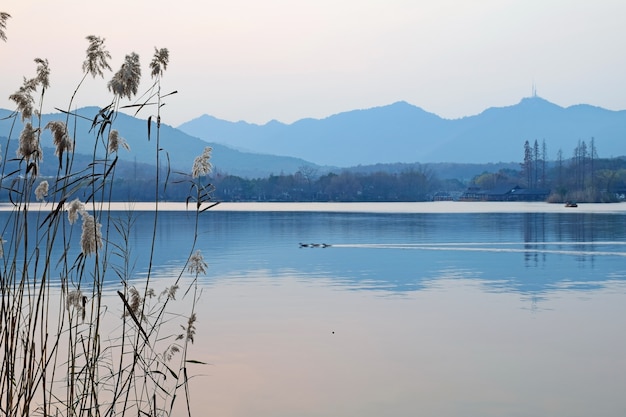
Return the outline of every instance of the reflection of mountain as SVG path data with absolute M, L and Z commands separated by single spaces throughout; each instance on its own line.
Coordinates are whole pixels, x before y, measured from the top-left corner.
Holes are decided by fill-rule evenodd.
M 205 282 L 236 276 L 253 277 L 260 271 L 276 277 L 291 276 L 305 280 L 323 279 L 336 282 L 343 288 L 398 292 L 417 291 L 425 287 L 433 288 L 438 280 L 475 280 L 488 291 L 511 292 L 540 297 L 556 289 L 584 290 L 601 286 L 608 280 L 626 280 L 626 226 L 621 215 L 580 213 L 484 214 L 389 214 L 301 212 L 213 212 L 209 210 L 201 215 L 197 249 L 201 250 L 209 264 L 209 272 Z M 162 272 L 180 270 L 190 253 L 194 226 L 193 216 L 183 212 L 162 212 L 159 216 L 157 239 L 154 245 L 155 268 Z M 153 212 L 135 212 L 136 222 L 129 241 L 135 266 L 133 278 L 147 271 L 153 216 Z M 333 245 L 327 248 L 299 248 L 299 242 L 325 242 Z M 75 232 L 70 255 L 72 261 L 77 254 L 79 234 Z M 120 280 L 111 270 L 107 277 L 112 283 Z M 4 224 L 6 213 L 0 213 L 0 224 Z M 60 254 L 56 253 L 51 258 L 55 263 Z M 115 256 L 109 262 L 120 262 Z

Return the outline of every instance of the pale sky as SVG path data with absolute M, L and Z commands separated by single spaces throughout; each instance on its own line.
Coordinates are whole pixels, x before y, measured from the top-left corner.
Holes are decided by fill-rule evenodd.
M 103 37 L 112 56 L 111 66 L 116 72 L 127 53 L 139 53 L 145 81 L 141 92 L 149 85 L 149 64 L 155 47 L 170 49 L 170 63 L 163 80 L 163 92 L 177 90 L 179 94 L 169 97 L 162 113 L 164 122 L 175 126 L 206 113 L 225 120 L 263 124 L 273 119 L 288 123 L 307 117 L 323 118 L 340 112 L 386 105 L 403 100 L 448 119 L 478 114 L 487 108 L 513 105 L 532 94 L 533 83 L 541 97 L 562 106 L 584 103 L 616 110 L 626 109 L 626 1 L 620 0 L 212 0 L 109 0 L 103 1 L 67 0 L 4 0 L 0 9 L 12 15 L 6 26 L 7 42 L 0 42 L 0 108 L 15 108 L 7 97 L 18 89 L 24 77 L 35 76 L 34 58 L 48 58 L 51 69 L 51 89 L 45 94 L 44 113 L 66 107 L 81 76 L 88 34 Z M 108 104 L 112 98 L 106 87 L 112 72 L 102 79 L 89 78 L 74 103 L 79 107 Z

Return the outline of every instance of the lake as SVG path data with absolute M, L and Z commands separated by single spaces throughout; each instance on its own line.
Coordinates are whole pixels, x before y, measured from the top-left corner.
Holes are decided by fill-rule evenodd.
M 197 367 L 192 387 L 192 405 L 195 415 L 238 416 L 397 416 L 418 415 L 443 417 L 504 416 L 625 416 L 626 408 L 626 205 L 581 205 L 576 209 L 541 203 L 447 203 L 377 204 L 221 204 L 201 214 L 197 244 L 210 266 L 203 280 L 193 357 L 211 364 Z M 184 265 L 194 233 L 194 217 L 179 206 L 162 207 L 155 250 L 154 276 L 166 286 Z M 142 206 L 135 206 L 136 227 L 131 235 L 137 280 L 145 276 L 153 215 Z M 120 282 L 112 275 L 107 284 L 112 294 Z

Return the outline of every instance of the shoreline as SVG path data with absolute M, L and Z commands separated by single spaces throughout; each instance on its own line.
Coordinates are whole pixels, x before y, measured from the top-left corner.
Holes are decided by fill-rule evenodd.
M 206 211 L 235 212 L 313 212 L 360 213 L 399 213 L 403 214 L 418 213 L 444 214 L 449 213 L 603 213 L 626 214 L 626 202 L 614 203 L 579 203 L 577 207 L 566 207 L 562 204 L 541 202 L 471 202 L 444 201 L 440 202 L 228 202 L 220 203 Z M 115 202 L 110 204 L 110 211 L 154 211 L 156 205 L 152 202 Z M 158 205 L 159 211 L 195 211 L 195 204 L 182 202 L 160 202 Z M 56 207 L 51 203 L 31 203 L 29 207 L 31 211 L 51 211 Z M 9 203 L 0 203 L 0 211 L 13 211 L 13 205 Z M 86 205 L 89 211 L 92 207 L 92 203 Z M 201 209 L 210 206 L 206 203 Z

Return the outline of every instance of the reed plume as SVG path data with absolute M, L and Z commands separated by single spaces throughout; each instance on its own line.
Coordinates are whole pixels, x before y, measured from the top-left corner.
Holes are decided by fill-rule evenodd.
M 75 222 L 78 218 L 78 214 L 83 212 L 85 209 L 84 203 L 83 203 L 77 198 L 75 199 L 69 203 L 69 206 L 67 210 L 68 212 L 68 219 L 70 224 L 74 224 Z
M 194 342 L 194 338 L 196 331 L 195 322 L 197 318 L 195 313 L 196 312 L 192 313 L 188 319 L 187 326 L 188 327 L 184 328 L 186 331 L 186 340 L 191 341 L 192 344 Z
M 39 183 L 39 184 L 35 190 L 35 194 L 37 201 L 44 201 L 45 197 L 48 197 L 49 187 L 48 181 L 44 180 Z
M 104 78 L 104 74 L 103 70 L 112 70 L 107 60 L 111 59 L 110 53 L 105 49 L 104 44 L 105 39 L 92 35 L 90 35 L 85 38 L 89 41 L 89 45 L 86 51 L 87 58 L 83 63 L 82 70 L 87 74 L 91 74 L 94 79 L 98 75 Z
M 141 71 L 139 59 L 139 55 L 133 52 L 130 55 L 126 55 L 125 60 L 120 69 L 115 74 L 107 86 L 109 90 L 119 97 L 126 97 L 130 99 L 137 94 L 138 89 L 141 76 Z
M 135 287 L 131 287 L 128 291 L 130 295 L 130 300 L 128 303 L 128 309 L 125 309 L 123 316 L 124 317 L 130 316 L 131 314 L 138 318 L 139 318 L 141 311 L 142 298 L 139 293 L 139 292 Z
M 69 312 L 73 308 L 81 317 L 84 322 L 85 316 L 85 308 L 87 300 L 87 297 L 83 295 L 82 291 L 79 289 L 71 291 L 67 294 L 66 301 L 66 307 Z
M 55 146 L 55 155 L 61 159 L 64 152 L 68 152 L 73 150 L 73 141 L 69 138 L 66 125 L 63 121 L 51 121 L 46 124 L 45 129 L 51 130 L 53 137 L 53 143 Z
M 202 154 L 195 158 L 193 163 L 192 172 L 192 177 L 195 178 L 209 174 L 212 170 L 212 165 L 210 161 L 212 149 L 211 147 L 205 147 Z
M 168 300 L 170 299 L 175 300 L 176 293 L 179 288 L 180 287 L 176 284 L 172 285 L 173 286 L 168 287 L 162 291 L 159 297 L 159 298 L 164 295 L 165 295 Z
M 31 118 L 34 112 L 35 101 L 32 94 L 36 91 L 37 85 L 37 79 L 28 79 L 24 77 L 22 86 L 13 94 L 9 96 L 10 100 L 15 102 L 17 106 L 17 110 L 21 115 L 22 121 Z
M 162 76 L 164 71 L 166 70 L 169 62 L 169 52 L 167 48 L 157 49 L 155 46 L 155 52 L 152 60 L 150 64 L 151 73 L 151 77 L 153 78 Z
M 109 132 L 108 151 L 109 153 L 113 153 L 117 152 L 120 146 L 128 151 L 130 150 L 130 147 L 126 141 L 123 137 L 119 136 L 119 132 L 115 129 L 112 129 L 110 133 Z
M 50 73 L 49 64 L 47 59 L 35 58 L 35 62 L 37 65 L 36 71 L 37 75 L 35 79 L 38 85 L 41 85 L 42 89 L 47 89 L 50 85 L 49 79 Z
M 23 158 L 28 161 L 32 159 L 41 161 L 43 158 L 42 148 L 40 147 L 38 135 L 39 129 L 34 128 L 30 122 L 27 122 L 24 127 L 20 135 L 18 148 L 16 152 L 17 156 Z
M 189 258 L 188 273 L 189 272 L 196 275 L 202 274 L 206 274 L 208 266 L 209 265 L 205 262 L 200 250 L 196 250 Z
M 167 347 L 162 356 L 165 362 L 170 362 L 176 353 L 180 352 L 180 348 L 177 344 L 173 344 Z
M 24 77 L 22 86 L 13 94 L 9 96 L 9 99 L 17 104 L 17 111 L 21 113 L 22 121 L 31 118 L 36 112 L 34 107 L 35 101 L 32 94 L 36 91 L 38 86 L 42 86 L 42 90 L 44 90 L 50 86 L 49 79 L 50 71 L 47 59 L 36 58 L 34 61 L 37 65 L 36 72 L 37 73 L 36 77 L 28 79 Z
M 0 40 L 2 40 L 6 42 L 7 38 L 6 33 L 6 24 L 7 20 L 11 17 L 11 15 L 5 12 L 0 12 Z
M 82 254 L 89 255 L 95 252 L 102 247 L 102 241 L 101 224 L 96 222 L 94 217 L 85 211 L 81 212 L 83 224 L 82 222 L 81 246 Z

